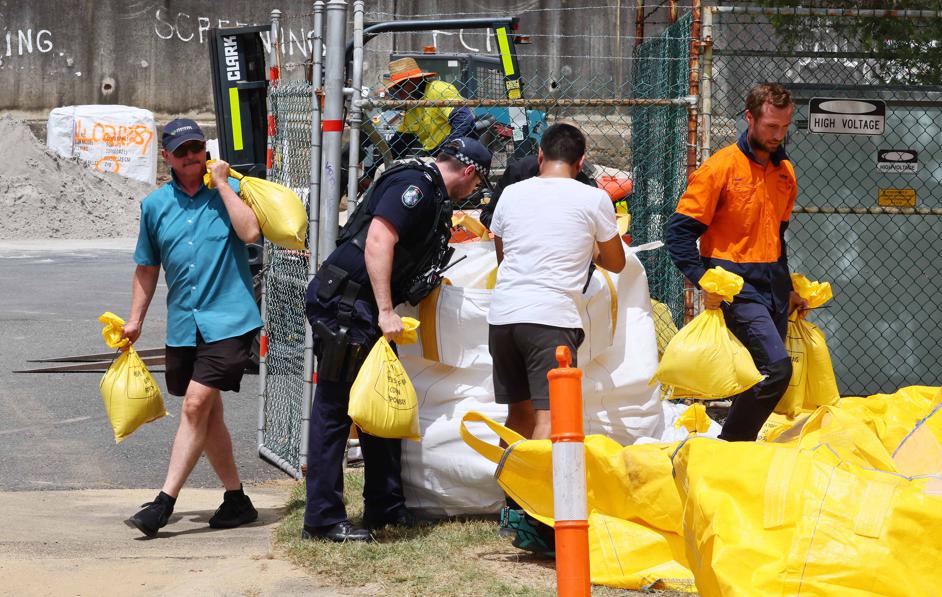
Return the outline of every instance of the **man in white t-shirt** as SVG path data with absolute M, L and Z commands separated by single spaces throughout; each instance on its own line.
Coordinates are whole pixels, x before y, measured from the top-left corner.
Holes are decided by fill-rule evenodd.
M 489 348 L 493 363 L 493 380 L 496 403 L 508 405 L 507 426 L 527 438 L 544 439 L 551 436 L 547 372 L 558 366 L 554 356 L 558 345 L 570 347 L 575 367 L 577 350 L 584 338 L 577 302 L 585 283 L 587 271 L 592 261 L 611 272 L 620 272 L 625 266 L 625 254 L 609 195 L 574 179 L 583 166 L 586 143 L 584 135 L 571 124 L 555 124 L 543 134 L 538 155 L 540 175 L 511 185 L 504 190 L 491 222 L 499 268 L 489 314 Z

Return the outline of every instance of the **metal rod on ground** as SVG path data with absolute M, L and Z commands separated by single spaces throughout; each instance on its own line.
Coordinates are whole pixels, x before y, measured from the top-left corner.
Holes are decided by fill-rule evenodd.
M 701 112 L 702 123 L 701 132 L 701 161 L 706 161 L 712 153 L 711 145 L 712 141 L 713 81 L 713 44 L 714 6 L 704 7 L 702 28 L 703 48 L 703 70 L 701 90 L 702 103 Z
M 302 476 L 299 470 L 286 460 L 265 446 L 259 446 L 259 454 L 296 479 L 300 479 Z
M 309 251 L 307 285 L 313 279 L 318 269 L 321 255 L 318 249 L 320 200 L 321 187 L 320 180 L 322 156 L 320 90 L 322 83 L 323 45 L 323 16 L 324 4 L 322 0 L 317 0 L 313 6 L 313 28 L 310 34 L 312 45 L 312 85 L 311 98 L 312 104 L 310 174 L 308 217 L 308 247 Z M 309 422 L 316 382 L 315 363 L 313 348 L 313 333 L 311 327 L 305 323 L 304 356 L 304 369 L 299 446 L 299 476 L 303 476 L 306 471 L 308 456 Z
M 259 343 L 259 405 L 257 421 L 257 442 L 259 453 L 263 455 L 267 419 L 266 414 L 268 370 L 267 364 L 268 338 L 267 328 L 268 320 L 267 305 L 267 288 L 268 251 L 266 247 L 266 241 L 262 239 L 262 265 L 260 285 L 260 313 L 263 324 L 260 334 Z M 271 53 L 269 57 L 269 77 L 271 86 L 276 86 L 280 75 L 279 63 L 278 36 L 281 12 L 277 9 L 273 9 L 270 14 L 271 20 Z M 273 164 L 273 148 L 272 144 L 276 134 L 276 126 L 272 102 L 268 95 L 268 145 L 266 153 L 266 167 L 269 178 Z
M 351 108 L 349 112 L 350 126 L 347 201 L 347 208 L 348 218 L 356 206 L 360 175 L 359 163 L 360 159 L 359 151 L 362 117 L 362 109 L 358 102 L 362 97 L 363 45 L 363 24 L 364 2 L 360 0 L 356 0 L 353 4 L 354 21 L 353 30 L 353 60 L 351 77 L 352 93 Z
M 556 357 L 559 367 L 548 372 L 551 420 L 552 462 L 556 551 L 557 594 L 561 597 L 587 596 L 591 595 L 588 537 L 586 476 L 581 385 L 583 371 L 571 367 L 571 354 L 568 347 L 560 346 L 556 348 Z
M 320 229 L 318 243 L 319 255 L 328 255 L 334 247 L 338 232 L 340 187 L 339 189 L 342 148 L 342 140 L 344 101 L 343 91 L 344 83 L 344 54 L 346 31 L 346 17 L 347 3 L 343 0 L 330 0 L 326 6 L 326 37 L 325 100 L 322 124 L 324 160 L 321 181 Z

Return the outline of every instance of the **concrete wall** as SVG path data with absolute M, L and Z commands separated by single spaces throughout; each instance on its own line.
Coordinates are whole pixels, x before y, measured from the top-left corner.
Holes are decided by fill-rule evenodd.
M 211 27 L 267 23 L 270 10 L 277 7 L 288 12 L 310 12 L 310 3 L 297 0 L 229 0 L 225 2 L 206 0 L 5 0 L 0 6 L 0 109 L 40 110 L 62 105 L 93 103 L 127 104 L 167 113 L 210 110 L 212 105 L 207 30 Z
M 62 105 L 94 103 L 127 104 L 163 113 L 208 112 L 212 105 L 207 39 L 209 27 L 268 23 L 270 9 L 277 8 L 285 12 L 283 67 L 288 78 L 303 76 L 303 63 L 310 55 L 306 40 L 310 27 L 312 2 L 295 0 L 0 0 L 0 110 L 43 110 Z M 541 82 L 528 90 L 531 95 L 543 95 L 558 79 L 612 80 L 615 89 L 629 78 L 629 62 L 617 57 L 630 56 L 634 31 L 634 2 L 607 0 L 608 8 L 585 10 L 582 3 L 564 0 L 487 1 L 449 0 L 368 0 L 367 20 L 392 20 L 398 18 L 446 18 L 497 15 L 521 15 L 522 33 L 532 34 L 534 44 L 520 49 L 523 72 Z M 484 33 L 451 31 L 378 38 L 367 46 L 367 83 L 382 76 L 390 50 L 410 50 L 434 43 L 443 51 L 494 50 L 493 43 Z

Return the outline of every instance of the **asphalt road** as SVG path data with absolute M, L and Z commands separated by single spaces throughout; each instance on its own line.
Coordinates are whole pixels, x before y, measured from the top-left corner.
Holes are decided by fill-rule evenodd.
M 154 373 L 161 387 L 169 416 L 145 425 L 117 446 L 97 388 L 102 373 L 15 373 L 11 371 L 37 366 L 28 359 L 107 352 L 97 317 L 107 310 L 126 318 L 129 307 L 133 241 L 56 241 L 27 243 L 0 242 L 0 455 L 0 491 L 129 488 L 159 488 L 164 480 L 171 442 L 178 422 L 181 399 L 167 394 L 162 369 Z M 241 476 L 248 484 L 286 478 L 282 472 L 258 458 L 256 435 L 259 379 L 254 375 L 244 376 L 241 393 L 225 393 L 226 420 L 231 433 Z M 137 345 L 141 348 L 163 347 L 166 320 L 165 289 L 162 278 Z M 219 487 L 218 480 L 203 457 L 187 483 L 189 487 Z

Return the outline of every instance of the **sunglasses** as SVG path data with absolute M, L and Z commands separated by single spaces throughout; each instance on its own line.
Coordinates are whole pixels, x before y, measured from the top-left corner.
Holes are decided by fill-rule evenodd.
M 172 153 L 175 157 L 180 158 L 186 157 L 190 153 L 199 153 L 205 150 L 206 146 L 205 142 L 200 142 L 188 142 L 173 150 Z

